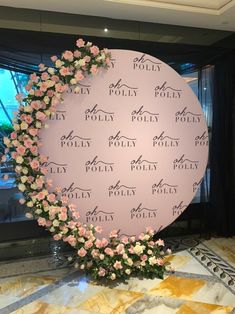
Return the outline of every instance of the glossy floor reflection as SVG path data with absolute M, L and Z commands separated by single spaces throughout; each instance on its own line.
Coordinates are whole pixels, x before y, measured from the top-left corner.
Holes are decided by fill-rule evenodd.
M 135 314 L 139 313 L 150 314 L 222 314 L 235 313 L 235 271 L 234 267 L 235 245 L 235 238 L 225 239 L 216 239 L 202 241 L 195 247 L 171 255 L 167 258 L 175 269 L 175 273 L 167 273 L 164 280 L 156 279 L 144 279 L 130 278 L 127 283 L 120 283 L 115 286 L 105 286 L 89 281 L 76 270 L 53 264 L 51 257 L 45 257 L 16 261 L 12 261 L 8 263 L 0 262 L 0 314 L 10 313 L 19 314 L 73 314 L 77 313 L 86 314 Z

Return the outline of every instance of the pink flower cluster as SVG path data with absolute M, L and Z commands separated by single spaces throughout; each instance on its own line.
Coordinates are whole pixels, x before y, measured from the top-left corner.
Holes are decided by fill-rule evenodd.
M 14 130 L 8 138 L 4 138 L 5 150 L 6 155 L 1 157 L 2 162 L 6 161 L 9 154 L 13 159 L 16 175 L 16 180 L 19 190 L 24 194 L 19 203 L 26 204 L 31 212 L 25 215 L 30 218 L 36 217 L 39 225 L 45 227 L 52 233 L 55 240 L 62 240 L 68 243 L 76 250 L 76 264 L 82 269 L 89 269 L 94 278 L 104 277 L 113 280 L 120 277 L 127 276 L 133 273 L 154 274 L 161 277 L 164 271 L 163 250 L 164 242 L 161 240 L 153 241 L 154 230 L 149 228 L 137 238 L 133 237 L 125 237 L 119 238 L 118 230 L 111 231 L 108 239 L 104 238 L 100 239 L 95 235 L 103 230 L 98 226 L 86 225 L 79 221 L 80 215 L 75 205 L 68 203 L 68 199 L 61 194 L 61 188 L 57 187 L 52 191 L 52 180 L 44 177 L 47 172 L 46 162 L 48 158 L 40 154 L 39 149 L 41 145 L 38 134 L 40 129 L 46 127 L 46 120 L 55 113 L 64 93 L 70 88 L 78 90 L 77 84 L 87 75 L 96 75 L 100 68 L 108 68 L 110 61 L 110 52 L 106 49 L 101 50 L 90 42 L 86 42 L 80 38 L 76 42 L 76 51 L 65 50 L 60 57 L 54 56 L 50 57 L 55 67 L 47 67 L 43 64 L 39 64 L 40 75 L 32 73 L 25 89 L 29 96 L 17 95 L 16 99 L 20 102 L 19 111 L 14 120 L 13 126 Z

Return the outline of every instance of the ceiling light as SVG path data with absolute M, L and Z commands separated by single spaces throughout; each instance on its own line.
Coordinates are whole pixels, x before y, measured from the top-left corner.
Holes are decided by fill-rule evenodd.
M 108 32 L 108 28 L 104 28 L 104 32 Z

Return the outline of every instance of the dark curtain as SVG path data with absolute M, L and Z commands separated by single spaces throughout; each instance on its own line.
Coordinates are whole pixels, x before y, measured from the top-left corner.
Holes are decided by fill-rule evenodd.
M 209 65 L 214 65 L 214 82 L 211 88 L 214 92 L 213 111 L 213 120 L 211 132 L 210 169 L 211 167 L 210 179 L 211 189 L 209 201 L 207 208 L 203 205 L 203 210 L 206 210 L 206 224 L 209 230 L 221 235 L 227 236 L 235 234 L 234 185 L 235 178 L 234 171 L 234 102 L 234 95 L 235 87 L 234 83 L 235 71 L 235 62 L 233 58 L 234 52 L 230 48 L 210 47 L 190 45 L 173 44 L 106 38 L 48 33 L 14 30 L 0 29 L 0 67 L 17 70 L 27 73 L 37 70 L 37 65 L 42 62 L 50 66 L 50 56 L 56 54 L 60 55 L 63 50 L 69 49 L 73 49 L 76 39 L 80 37 L 93 42 L 100 47 L 106 47 L 112 49 L 127 49 L 140 51 L 154 56 L 167 63 L 174 68 L 177 72 L 181 74 L 191 71 L 199 71 L 203 76 L 202 67 Z M 205 180 L 203 187 L 205 192 L 208 187 Z
M 235 68 L 234 55 L 231 54 L 216 61 L 215 65 L 213 110 L 213 124 L 210 156 L 211 178 L 211 198 L 210 205 L 211 227 L 216 231 L 218 235 L 227 236 L 231 236 L 235 234 L 235 196 L 234 153 L 234 126 L 235 118 L 234 114 L 235 102 Z

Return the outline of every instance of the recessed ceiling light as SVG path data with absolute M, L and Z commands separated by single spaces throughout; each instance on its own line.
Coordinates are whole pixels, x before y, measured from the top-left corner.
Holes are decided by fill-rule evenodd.
M 108 32 L 108 28 L 104 28 L 104 32 Z

